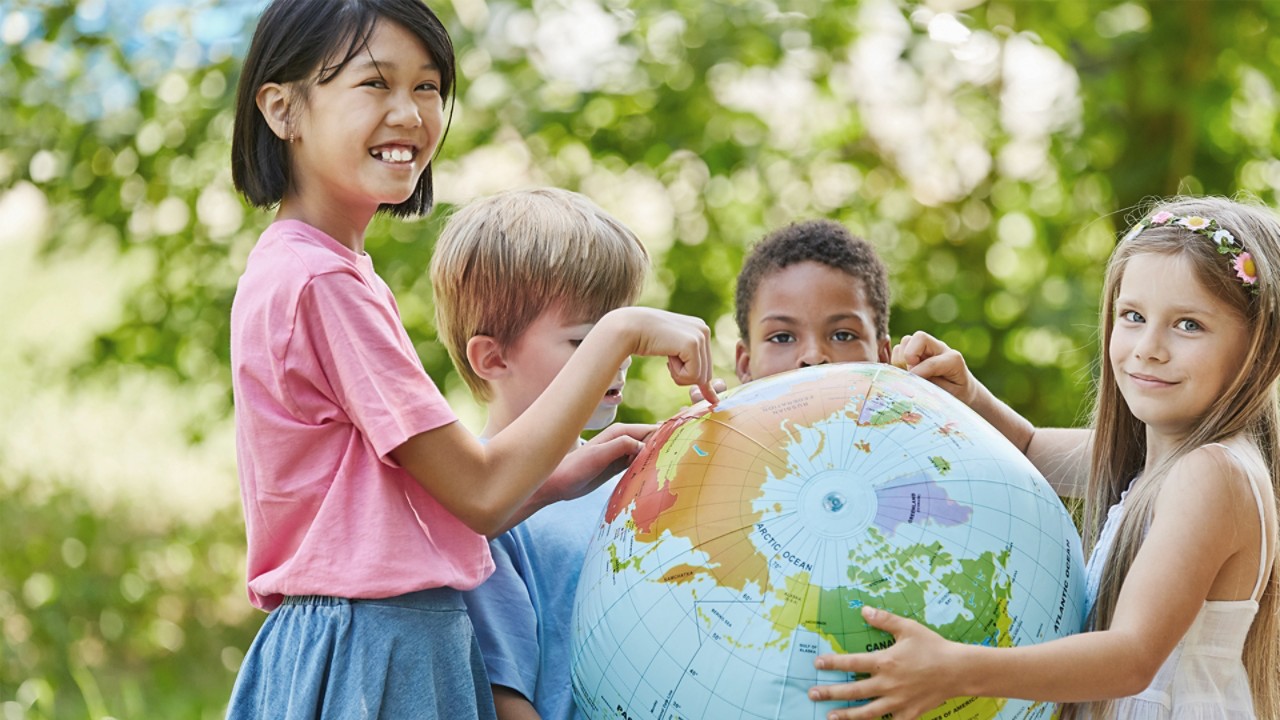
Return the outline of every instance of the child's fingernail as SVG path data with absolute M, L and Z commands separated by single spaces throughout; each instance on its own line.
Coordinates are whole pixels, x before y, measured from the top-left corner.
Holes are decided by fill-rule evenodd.
M 879 611 L 876 609 L 868 606 L 864 606 L 862 612 L 864 619 L 869 620 L 874 620 L 879 616 Z
M 811 688 L 808 693 L 811 700 L 819 700 L 821 699 L 819 691 L 815 688 Z

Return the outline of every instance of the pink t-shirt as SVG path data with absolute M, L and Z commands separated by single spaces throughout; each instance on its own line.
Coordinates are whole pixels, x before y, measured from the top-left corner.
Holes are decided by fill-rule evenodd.
M 404 329 L 392 293 L 374 270 L 369 255 L 359 254 L 305 223 L 285 220 L 273 223 L 261 236 L 239 281 L 231 313 L 231 347 L 239 471 L 248 539 L 248 592 L 253 605 L 270 611 L 287 595 L 325 595 L 353 598 L 388 597 L 432 587 L 474 588 L 494 569 L 486 539 L 465 526 L 387 455 L 411 436 L 455 422 L 457 418 L 423 368 Z

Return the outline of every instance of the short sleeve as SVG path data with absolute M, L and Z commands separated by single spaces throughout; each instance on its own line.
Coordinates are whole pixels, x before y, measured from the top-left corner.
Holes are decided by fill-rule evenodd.
M 524 573 L 527 569 L 515 537 L 509 532 L 490 542 L 490 548 L 496 570 L 484 583 L 463 595 L 474 626 L 491 684 L 508 687 L 520 693 L 533 703 L 539 669 L 538 621 Z
M 322 391 L 369 440 L 377 454 L 382 458 L 414 435 L 454 422 L 458 419 L 424 369 L 406 333 L 388 291 L 384 295 L 355 273 L 331 272 L 315 276 L 303 291 L 299 302 L 297 327 L 286 361 L 308 377 L 322 376 L 327 387 Z M 305 398 L 297 399 L 305 407 Z

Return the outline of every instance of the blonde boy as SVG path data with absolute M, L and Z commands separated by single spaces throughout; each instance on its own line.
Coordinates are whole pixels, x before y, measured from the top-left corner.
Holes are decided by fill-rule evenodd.
M 582 195 L 557 189 L 511 191 L 479 200 L 458 211 L 449 221 L 435 249 L 431 270 L 439 332 L 464 380 L 489 412 L 481 438 L 491 437 L 519 416 L 551 382 L 595 322 L 609 310 L 634 303 L 650 265 L 648 254 L 632 232 Z M 583 497 L 552 504 L 490 542 L 496 573 L 467 597 L 500 718 L 548 718 L 559 720 L 578 717 L 570 686 L 570 619 L 574 594 L 587 544 L 614 485 L 611 480 Z M 624 363 L 585 429 L 600 429 L 612 422 L 621 399 L 626 370 Z M 634 440 L 635 427 L 612 436 L 599 435 L 592 443 Z

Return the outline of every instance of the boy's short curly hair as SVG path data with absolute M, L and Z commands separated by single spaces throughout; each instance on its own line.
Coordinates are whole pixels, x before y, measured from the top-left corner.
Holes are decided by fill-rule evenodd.
M 510 191 L 480 199 L 462 208 L 449 219 L 433 251 L 431 270 L 438 333 L 460 373 L 478 400 L 486 402 L 492 399 L 489 384 L 475 373 L 467 358 L 467 345 L 472 336 L 492 336 L 502 347 L 510 347 L 540 314 L 558 306 L 571 318 L 593 323 L 610 310 L 634 303 L 643 286 L 649 267 L 649 255 L 641 242 L 625 225 L 581 194 L 551 187 Z
M 738 276 L 735 298 L 735 319 L 743 342 L 749 339 L 748 317 L 760 284 L 764 278 L 794 264 L 811 261 L 839 270 L 861 281 L 875 314 L 875 325 L 880 338 L 889 338 L 889 294 L 887 269 L 873 247 L 865 240 L 852 234 L 845 226 L 831 220 L 817 219 L 794 223 L 769 233 L 751 249 Z

